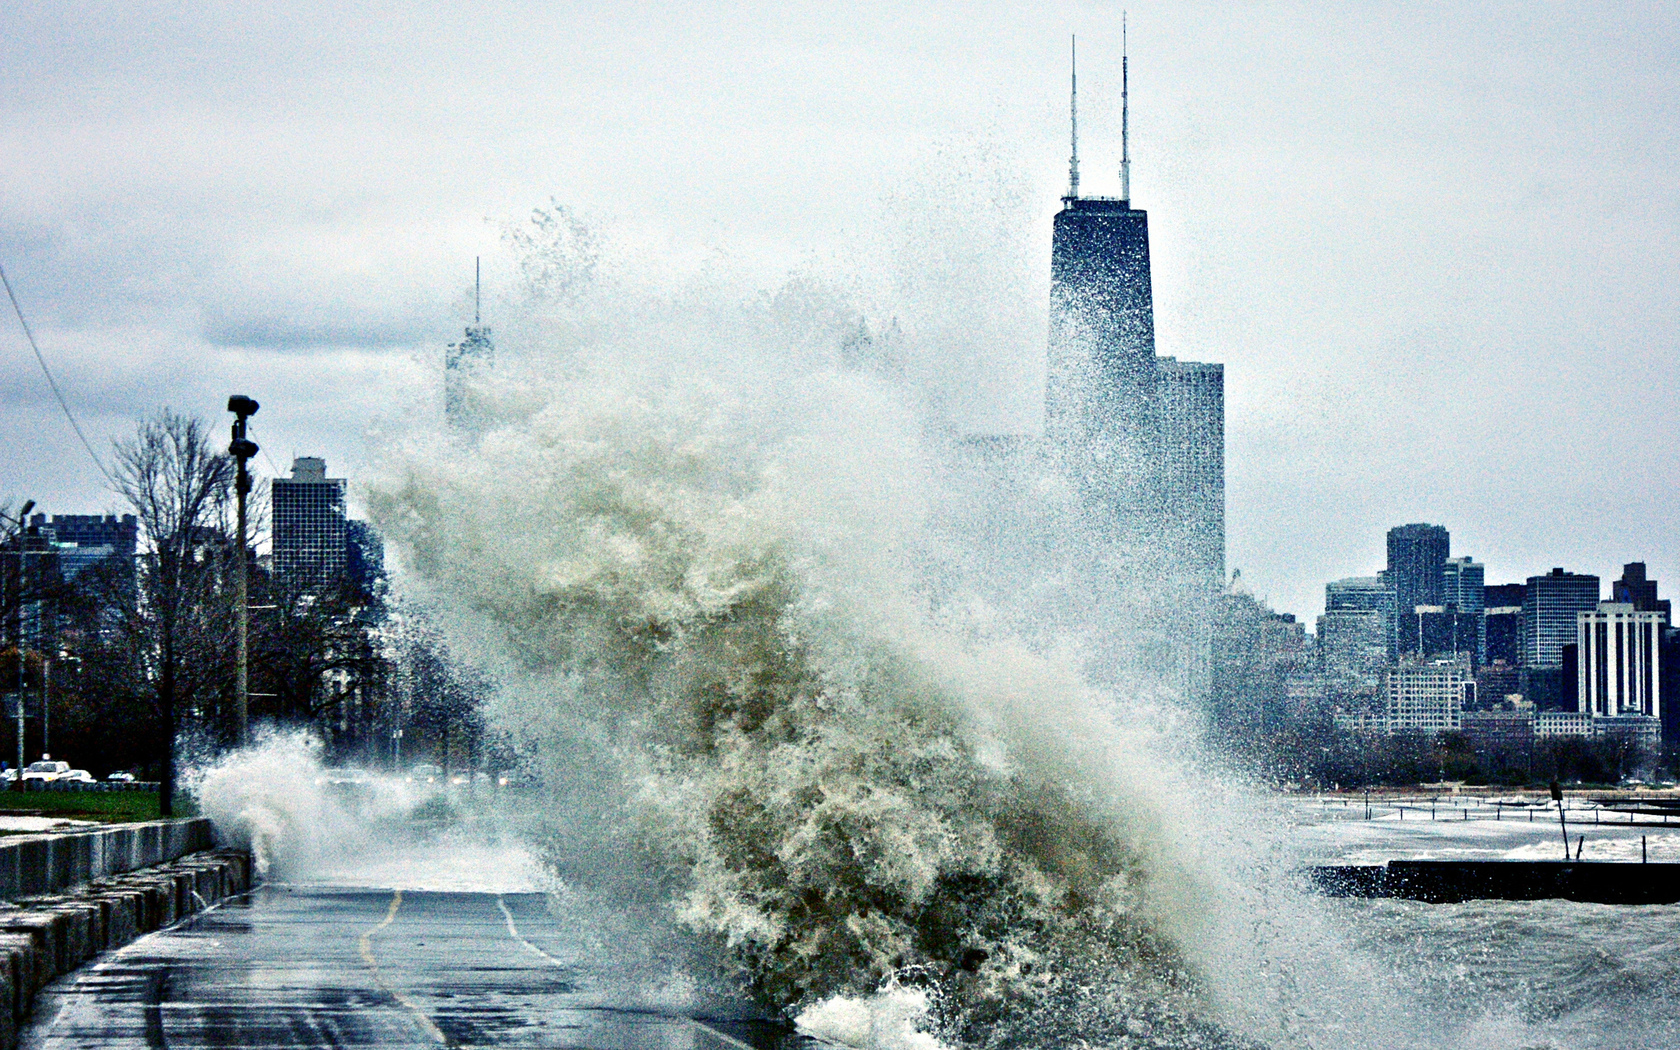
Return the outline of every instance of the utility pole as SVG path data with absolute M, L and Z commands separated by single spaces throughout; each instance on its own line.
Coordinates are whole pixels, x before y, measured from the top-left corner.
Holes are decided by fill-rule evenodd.
M 16 574 L 13 581 L 18 612 L 14 622 L 16 626 L 15 649 L 16 657 L 17 751 L 18 763 L 13 787 L 17 790 L 23 790 L 22 772 L 25 763 L 24 661 L 23 630 L 21 610 L 26 568 L 24 546 L 25 523 L 29 514 L 36 504 L 34 500 L 28 500 L 22 506 L 13 522 L 15 526 L 11 541 L 17 560 Z
M 259 451 L 259 446 L 247 438 L 247 419 L 258 412 L 259 403 L 244 395 L 233 395 L 228 400 L 227 409 L 235 415 L 229 452 L 237 461 L 236 491 L 237 525 L 236 558 L 236 659 L 237 663 L 235 709 L 238 746 L 243 747 L 249 743 L 248 638 L 248 622 L 247 497 L 252 485 L 248 467 L 248 460 Z
M 43 654 L 42 661 L 42 685 L 41 689 L 43 733 L 42 749 L 44 756 L 50 752 L 50 684 L 51 659 Z

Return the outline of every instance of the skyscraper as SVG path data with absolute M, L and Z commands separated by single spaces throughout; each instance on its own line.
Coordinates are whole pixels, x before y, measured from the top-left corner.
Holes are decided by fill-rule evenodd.
M 1393 527 L 1387 534 L 1387 579 L 1394 592 L 1395 619 L 1391 626 L 1390 655 L 1397 656 L 1402 649 L 1400 634 L 1403 625 L 1408 623 L 1417 606 L 1440 606 L 1444 604 L 1444 567 L 1450 552 L 1450 536 L 1444 526 L 1417 523 Z
M 1224 423 L 1223 365 L 1180 361 L 1168 356 L 1157 360 L 1159 390 L 1162 503 L 1171 534 L 1182 537 L 1185 546 L 1175 554 L 1198 581 L 1216 587 L 1225 579 Z
M 1660 612 L 1637 610 L 1632 604 L 1600 601 L 1594 609 L 1576 613 L 1577 624 L 1579 709 L 1598 718 L 1633 715 L 1660 719 L 1664 699 L 1661 689 L 1659 650 L 1664 626 Z
M 1567 573 L 1561 568 L 1553 568 L 1549 574 L 1528 578 L 1523 613 L 1524 665 L 1530 668 L 1559 668 L 1562 663 L 1562 646 L 1576 640 L 1578 612 L 1595 610 L 1600 597 L 1600 580 L 1594 575 Z
M 1158 369 L 1155 354 L 1147 214 L 1118 199 L 1069 197 L 1053 222 L 1051 316 L 1046 392 L 1046 434 L 1053 444 L 1070 456 L 1089 493 L 1133 512 L 1150 509 L 1156 477 L 1152 461 L 1160 422 Z
M 294 460 L 291 479 L 275 478 L 271 483 L 273 523 L 273 571 L 277 582 L 286 590 L 295 593 L 316 592 L 336 582 L 346 569 L 347 547 L 344 479 L 327 478 L 324 459 L 300 456 Z
M 65 579 L 72 579 L 91 566 L 112 557 L 120 558 L 125 571 L 132 572 L 134 558 L 138 548 L 138 523 L 135 514 L 115 515 L 53 515 L 49 518 L 38 513 L 31 521 L 58 546 L 60 570 Z
M 1526 601 L 1526 584 L 1484 585 L 1483 634 L 1486 664 L 1502 663 L 1514 669 L 1523 663 L 1524 648 L 1522 642 L 1522 609 Z
M 1484 566 L 1468 556 L 1447 559 L 1443 565 L 1443 606 L 1455 607 L 1458 614 L 1473 617 L 1476 631 L 1475 662 L 1479 665 L 1486 661 L 1486 642 L 1484 614 L 1485 574 Z
M 1124 551 L 1124 560 L 1159 582 L 1161 631 L 1187 696 L 1207 693 L 1211 609 L 1225 578 L 1223 366 L 1156 357 L 1148 217 L 1130 201 L 1128 61 L 1123 52 L 1121 193 L 1117 198 L 1081 195 L 1078 162 L 1076 76 L 1074 82 L 1073 143 L 1068 190 L 1053 223 L 1050 326 L 1047 361 L 1045 434 L 1050 451 L 1074 477 L 1088 511 Z

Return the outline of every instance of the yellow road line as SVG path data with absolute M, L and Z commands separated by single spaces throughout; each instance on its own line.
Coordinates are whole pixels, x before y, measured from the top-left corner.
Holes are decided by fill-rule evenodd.
M 394 890 L 386 916 L 379 924 L 362 934 L 359 941 L 360 957 L 370 969 L 375 983 L 404 1007 L 409 1010 L 436 1042 L 445 1046 L 450 1046 L 448 1038 L 419 1006 L 406 995 L 389 984 L 383 977 L 372 950 L 371 938 L 391 925 L 402 903 L 402 890 Z

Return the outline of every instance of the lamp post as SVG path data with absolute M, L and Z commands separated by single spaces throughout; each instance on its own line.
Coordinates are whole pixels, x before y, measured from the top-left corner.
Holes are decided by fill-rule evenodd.
M 236 491 L 237 523 L 236 558 L 236 634 L 237 660 L 235 705 L 237 744 L 242 747 L 248 743 L 248 629 L 247 496 L 252 486 L 247 461 L 259 451 L 259 447 L 246 437 L 247 419 L 258 412 L 259 403 L 244 395 L 233 395 L 228 400 L 227 409 L 235 415 L 229 452 L 237 461 Z

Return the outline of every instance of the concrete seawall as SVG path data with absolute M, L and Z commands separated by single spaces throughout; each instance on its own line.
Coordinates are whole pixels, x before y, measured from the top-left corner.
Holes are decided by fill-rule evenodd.
M 192 818 L 0 838 L 0 1050 L 11 1050 L 41 988 L 103 953 L 200 910 L 221 899 L 250 889 L 249 856 L 234 850 L 213 851 L 215 830 L 207 818 Z
M 1640 905 L 1680 903 L 1680 864 L 1579 861 L 1394 861 L 1381 865 L 1336 865 L 1311 868 L 1307 874 L 1325 895 L 1349 897 L 1388 897 L 1440 903 L 1495 899 L 1510 900 L 1562 899 L 1588 903 Z
M 214 828 L 209 818 L 163 820 L 90 829 L 0 838 L 0 900 L 12 901 L 22 897 L 52 893 L 90 881 L 167 862 L 214 847 Z

